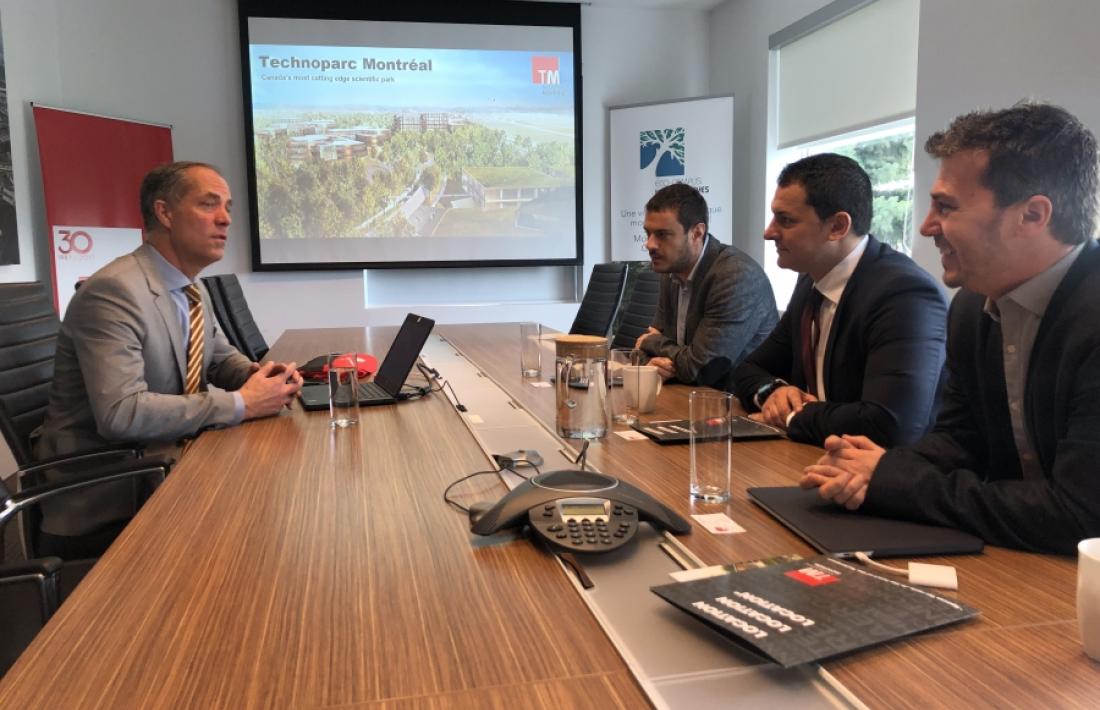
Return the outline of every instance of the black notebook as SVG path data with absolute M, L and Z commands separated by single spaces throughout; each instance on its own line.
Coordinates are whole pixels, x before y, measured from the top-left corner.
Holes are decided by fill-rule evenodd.
M 790 667 L 830 657 L 977 616 L 978 610 L 870 570 L 861 564 L 825 557 L 810 558 L 698 580 L 652 587 L 654 593 L 703 622 L 737 644 L 783 666 Z
M 980 553 L 984 542 L 974 535 L 954 529 L 907 521 L 876 517 L 851 511 L 821 498 L 817 490 L 794 487 L 760 487 L 747 489 L 750 499 L 821 552 L 837 555 L 863 551 L 874 557 L 902 557 Z
M 645 422 L 637 422 L 631 425 L 633 429 L 642 433 L 660 444 L 681 444 L 690 442 L 691 424 L 690 420 L 681 419 L 677 420 L 661 420 Z M 785 435 L 780 429 L 742 417 L 734 417 L 731 421 L 730 437 L 735 441 L 781 438 Z M 698 439 L 706 441 L 719 438 L 725 434 L 724 428 L 703 429 Z

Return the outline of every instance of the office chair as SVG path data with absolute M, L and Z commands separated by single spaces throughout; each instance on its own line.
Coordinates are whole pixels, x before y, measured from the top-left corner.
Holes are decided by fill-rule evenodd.
M 227 274 L 208 277 L 205 280 L 210 291 L 211 283 L 219 289 L 230 321 L 240 341 L 239 350 L 253 361 L 259 362 L 267 353 L 269 348 L 252 315 L 238 278 L 235 274 Z
M 660 280 L 660 274 L 647 269 L 637 272 L 629 296 L 620 309 L 618 323 L 612 343 L 612 348 L 633 348 L 639 336 L 646 332 L 652 324 L 658 303 Z
M 63 561 L 56 557 L 43 557 L 0 565 L 0 649 L 0 677 L 4 674 L 93 565 L 95 560 Z M 19 514 L 56 495 L 73 492 L 94 485 L 137 477 L 162 476 L 168 472 L 165 464 L 147 459 L 132 459 L 122 464 L 116 463 L 89 469 L 78 475 L 61 482 L 46 483 L 11 494 L 0 478 L 0 541 L 7 524 Z
M 222 331 L 231 345 L 239 351 L 245 353 L 245 347 L 237 331 L 230 314 L 229 310 L 215 276 L 202 277 L 210 298 L 216 320 Z
M 626 263 L 611 263 L 594 265 L 586 290 L 569 333 L 606 337 L 621 300 L 626 274 Z
M 54 358 L 60 322 L 46 287 L 41 282 L 0 284 L 0 429 L 17 463 L 22 466 L 33 462 L 31 435 L 44 421 L 54 366 Z
M 34 460 L 31 434 L 45 421 L 60 322 L 45 285 L 39 282 L 0 284 L 0 430 L 19 467 L 18 482 L 20 487 L 42 485 L 46 470 L 57 470 L 76 475 L 91 466 L 113 462 L 123 463 L 141 456 L 140 447 L 124 445 L 44 460 Z M 37 508 L 30 508 L 22 519 L 23 547 L 28 558 L 35 556 L 40 519 Z

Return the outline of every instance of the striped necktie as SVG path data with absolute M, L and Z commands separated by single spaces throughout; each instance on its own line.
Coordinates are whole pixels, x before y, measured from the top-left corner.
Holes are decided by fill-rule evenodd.
M 200 392 L 203 364 L 205 322 L 203 305 L 198 285 L 191 284 L 182 289 L 189 302 L 189 338 L 187 352 L 185 385 L 184 394 L 194 394 Z

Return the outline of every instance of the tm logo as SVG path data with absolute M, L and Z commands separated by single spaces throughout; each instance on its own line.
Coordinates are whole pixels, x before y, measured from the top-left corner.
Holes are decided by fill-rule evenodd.
M 684 158 L 685 152 L 685 132 L 683 128 L 659 129 L 640 132 L 640 169 L 645 169 L 655 164 L 655 177 L 683 176 L 685 172 Z
M 555 56 L 532 56 L 531 61 L 531 77 L 532 83 L 548 85 L 560 85 L 559 57 Z

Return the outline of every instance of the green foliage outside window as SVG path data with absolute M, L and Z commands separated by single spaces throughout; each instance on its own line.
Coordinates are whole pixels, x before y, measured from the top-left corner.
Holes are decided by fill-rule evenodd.
M 853 158 L 867 171 L 871 179 L 874 192 L 873 203 L 873 216 L 871 232 L 876 238 L 906 253 L 910 253 L 912 241 L 912 170 L 914 138 L 912 132 L 856 144 L 838 149 L 837 153 Z

